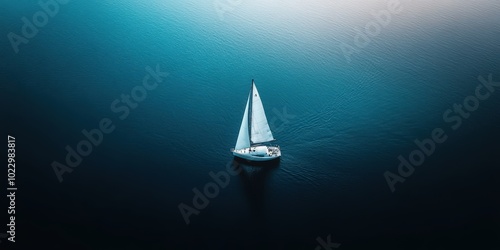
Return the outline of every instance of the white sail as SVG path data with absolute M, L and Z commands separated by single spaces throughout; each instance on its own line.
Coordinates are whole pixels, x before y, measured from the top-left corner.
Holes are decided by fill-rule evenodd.
M 253 82 L 252 98 L 251 117 L 251 134 L 250 138 L 252 143 L 257 143 L 268 142 L 274 140 L 272 133 L 268 124 L 267 120 L 261 99 L 256 87 Z M 240 132 L 241 134 L 241 129 Z
M 249 130 L 248 125 L 249 124 L 248 119 L 248 111 L 249 107 L 250 95 L 247 101 L 244 114 L 240 128 L 235 148 L 236 150 L 239 149 L 246 148 L 250 147 Z

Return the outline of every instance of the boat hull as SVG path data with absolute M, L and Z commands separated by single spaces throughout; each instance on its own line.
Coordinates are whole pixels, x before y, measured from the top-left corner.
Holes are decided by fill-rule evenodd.
M 256 147 L 242 148 L 244 149 L 231 150 L 234 156 L 251 161 L 269 161 L 274 160 L 280 157 L 281 156 L 281 152 L 279 147 L 271 146 L 254 146 Z

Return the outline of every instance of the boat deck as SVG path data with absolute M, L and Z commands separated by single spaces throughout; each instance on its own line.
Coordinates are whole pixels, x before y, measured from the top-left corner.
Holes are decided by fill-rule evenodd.
M 275 158 L 281 156 L 281 152 L 279 146 L 253 146 L 255 147 L 250 147 L 236 150 L 232 149 L 233 154 L 235 153 L 239 155 L 245 155 L 253 157 L 264 157 Z

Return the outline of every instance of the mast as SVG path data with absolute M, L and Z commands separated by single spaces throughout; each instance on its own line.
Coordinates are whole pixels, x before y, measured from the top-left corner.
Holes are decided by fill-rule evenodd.
M 251 132 L 252 122 L 252 111 L 253 95 L 253 91 L 254 79 L 252 79 L 252 82 L 250 90 L 249 108 L 248 111 L 248 131 L 249 135 L 250 145 L 252 144 Z

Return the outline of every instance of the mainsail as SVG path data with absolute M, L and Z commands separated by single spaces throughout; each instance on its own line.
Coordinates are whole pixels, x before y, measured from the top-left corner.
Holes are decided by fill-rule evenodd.
M 254 83 L 252 81 L 252 89 L 251 93 L 252 95 L 251 118 L 251 126 L 250 124 L 251 131 L 250 135 L 251 143 L 256 144 L 254 143 L 259 143 L 268 142 L 274 140 L 272 133 L 268 124 L 267 120 L 261 99 L 257 89 Z

